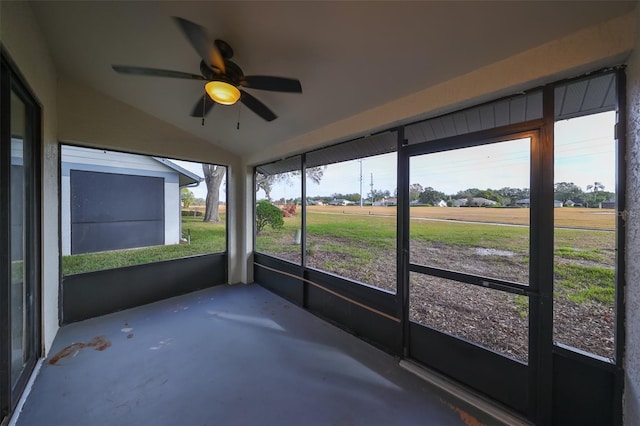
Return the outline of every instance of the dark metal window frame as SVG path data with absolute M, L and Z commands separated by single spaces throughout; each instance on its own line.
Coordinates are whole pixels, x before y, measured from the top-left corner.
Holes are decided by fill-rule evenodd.
M 315 154 L 325 150 L 339 150 L 343 147 L 369 140 L 376 144 L 375 151 L 368 155 L 355 157 L 347 155 L 345 160 L 331 161 L 327 164 L 321 163 L 316 164 L 320 166 L 334 164 L 366 158 L 373 156 L 394 152 L 399 156 L 400 143 L 397 143 L 393 150 L 384 147 L 384 143 L 380 141 L 389 133 L 396 133 L 396 141 L 400 140 L 398 133 L 403 128 L 391 128 L 365 137 L 352 139 L 303 153 L 290 156 L 283 159 L 260 165 L 254 167 L 252 183 L 253 193 L 253 238 L 252 251 L 299 267 L 301 274 L 307 271 L 316 272 L 334 278 L 338 281 L 352 283 L 360 287 L 398 298 L 398 285 L 395 292 L 353 279 L 336 275 L 330 271 L 326 271 L 308 266 L 306 262 L 306 244 L 307 240 L 306 223 L 307 194 L 306 173 L 308 160 L 306 156 Z M 299 170 L 301 174 L 301 201 L 302 205 L 301 232 L 301 262 L 298 264 L 271 254 L 257 251 L 256 246 L 257 231 L 256 224 L 256 207 L 257 203 L 256 178 L 256 173 L 263 173 L 260 168 L 281 162 L 288 164 L 297 157 L 299 157 L 300 167 L 289 171 Z M 401 255 L 399 249 L 396 260 L 397 265 Z M 396 241 L 400 229 L 397 223 L 396 232 Z M 359 151 L 367 152 L 367 148 L 361 146 Z M 398 204 L 401 196 L 398 190 Z M 398 224 L 398 216 L 395 220 Z M 399 171 L 399 162 L 397 166 Z
M 12 388 L 11 377 L 11 315 L 10 274 L 9 259 L 10 211 L 7 207 L 0 210 L 0 251 L 3 257 L 0 263 L 0 274 L 3 283 L 0 287 L 0 384 L 2 388 L 0 403 L 0 421 L 6 421 L 15 408 L 42 351 L 41 336 L 41 282 L 42 278 L 41 263 L 41 233 L 42 123 L 41 104 L 6 51 L 0 50 L 1 61 L 0 84 L 0 111 L 3 112 L 0 119 L 0 205 L 9 207 L 10 193 L 9 185 L 10 179 L 11 134 L 10 111 L 10 92 L 16 93 L 27 106 L 25 124 L 27 124 L 25 139 L 31 140 L 32 144 L 25 144 L 25 153 L 29 160 L 25 162 L 25 186 L 27 190 L 27 196 L 25 200 L 25 267 L 24 284 L 30 292 L 30 311 L 28 315 L 32 333 L 27 336 L 27 362 L 16 384 Z
M 529 153 L 533 151 L 534 146 L 540 144 L 539 131 L 542 121 L 538 120 L 474 133 L 403 147 L 402 151 L 407 157 L 407 170 L 409 170 L 409 158 L 416 156 L 451 151 L 503 142 L 516 139 L 530 138 L 530 144 Z M 536 281 L 530 280 L 529 285 L 496 278 L 488 277 L 434 267 L 428 265 L 414 264 L 409 261 L 407 267 L 409 272 L 415 272 L 469 284 L 520 295 L 527 295 L 531 292 L 537 290 L 538 285 Z M 533 171 L 536 160 L 532 154 L 530 160 L 530 187 L 534 180 Z M 406 207 L 401 213 L 403 222 L 409 223 L 409 211 Z M 402 189 L 401 193 L 408 193 L 408 186 Z M 530 218 L 530 230 L 534 220 L 532 214 Z M 408 226 L 406 230 L 408 236 L 409 230 Z

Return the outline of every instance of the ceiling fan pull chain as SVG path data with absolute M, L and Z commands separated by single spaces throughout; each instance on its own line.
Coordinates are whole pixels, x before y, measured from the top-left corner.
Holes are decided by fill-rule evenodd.
M 201 125 L 204 126 L 205 122 L 205 110 L 206 96 L 206 92 L 203 96 L 202 111 L 202 120 Z
M 240 128 L 240 113 L 241 109 L 239 105 L 238 106 L 238 111 L 237 126 L 237 130 L 241 129 Z

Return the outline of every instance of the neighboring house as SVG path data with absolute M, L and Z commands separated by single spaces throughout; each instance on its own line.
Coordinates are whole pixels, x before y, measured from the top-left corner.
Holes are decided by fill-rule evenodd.
M 393 206 L 397 205 L 397 198 L 393 197 L 386 197 L 382 199 L 383 200 L 373 202 L 372 206 Z
M 344 199 L 334 199 L 328 203 L 330 204 L 328 205 L 337 206 L 342 206 L 353 205 L 357 203 Z
M 576 203 L 569 199 L 564 202 L 564 206 L 567 207 L 574 207 Z
M 441 200 L 435 205 L 438 207 L 447 207 L 447 202 L 443 200 Z
M 181 235 L 181 213 L 180 188 L 197 184 L 203 179 L 166 159 L 148 156 L 63 145 L 61 152 L 62 163 L 61 178 L 61 208 L 62 254 L 66 255 L 158 245 L 179 244 Z
M 524 207 L 529 208 L 530 206 L 530 200 L 531 199 L 527 198 L 525 199 L 517 200 L 515 204 L 519 207 Z M 554 208 L 559 208 L 564 206 L 563 202 L 559 200 L 554 200 Z
M 470 206 L 478 207 L 482 207 L 496 205 L 498 202 L 481 197 L 472 197 Z M 469 198 L 462 198 L 460 199 L 454 200 L 453 205 L 455 207 L 466 207 L 469 201 Z
M 607 209 L 615 209 L 616 207 L 616 200 L 614 199 L 609 199 L 611 200 L 607 200 L 600 203 L 600 208 Z
M 382 202 L 382 205 L 385 206 L 396 206 L 397 204 L 397 198 L 395 197 L 385 197 Z

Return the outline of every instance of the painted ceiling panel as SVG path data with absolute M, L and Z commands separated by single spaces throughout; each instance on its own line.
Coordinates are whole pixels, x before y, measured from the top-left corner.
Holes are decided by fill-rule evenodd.
M 546 43 L 631 11 L 637 2 L 604 1 L 539 2 L 527 0 L 515 2 L 463 1 L 449 2 L 324 2 L 240 1 L 191 2 L 179 1 L 135 2 L 92 2 L 36 1 L 30 2 L 49 46 L 58 74 L 132 106 L 211 143 L 239 155 L 246 155 L 304 135 Z M 203 93 L 203 81 L 116 74 L 112 68 L 113 64 L 158 68 L 200 74 L 200 58 L 172 19 L 176 15 L 204 27 L 210 37 L 225 40 L 234 50 L 233 59 L 247 75 L 271 75 L 298 78 L 302 84 L 302 95 L 247 89 L 279 117 L 267 123 L 242 104 L 230 106 L 217 105 L 208 115 L 203 126 L 200 119 L 191 117 L 189 113 Z M 434 124 L 433 129 L 437 138 L 451 134 L 450 123 Z M 495 119 L 493 126 L 508 122 L 498 110 Z M 489 126 L 481 113 L 483 127 Z

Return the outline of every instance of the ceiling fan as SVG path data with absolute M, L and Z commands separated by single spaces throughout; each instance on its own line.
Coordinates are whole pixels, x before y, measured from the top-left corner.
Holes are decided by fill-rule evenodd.
M 192 46 L 202 59 L 200 63 L 200 69 L 201 75 L 169 70 L 141 67 L 118 65 L 111 65 L 117 73 L 136 75 L 186 79 L 206 81 L 205 91 L 208 96 L 203 96 L 196 104 L 191 112 L 191 116 L 204 118 L 216 103 L 224 105 L 233 105 L 239 100 L 247 107 L 266 121 L 271 121 L 277 118 L 274 112 L 258 99 L 243 89 L 255 89 L 282 92 L 302 93 L 301 81 L 291 78 L 259 75 L 245 76 L 241 68 L 231 60 L 233 56 L 233 50 L 225 41 L 217 39 L 212 42 L 205 29 L 199 25 L 182 18 L 174 17 L 175 22 L 181 29 Z

